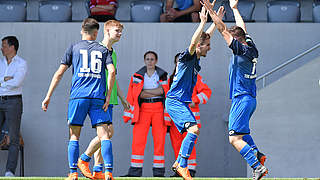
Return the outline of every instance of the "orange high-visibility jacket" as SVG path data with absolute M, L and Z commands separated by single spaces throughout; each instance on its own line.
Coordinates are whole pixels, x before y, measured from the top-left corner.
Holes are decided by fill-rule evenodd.
M 129 111 L 125 111 L 123 117 L 125 123 L 126 123 L 130 120 L 131 120 L 131 124 L 138 122 L 139 118 L 139 112 L 140 108 L 139 104 L 140 100 L 140 94 L 143 88 L 144 82 L 144 75 L 147 70 L 145 65 L 131 77 L 131 80 L 128 89 L 127 97 L 127 101 L 130 103 L 131 107 Z M 156 66 L 156 68 L 155 69 L 159 77 L 159 82 L 162 87 L 164 91 L 163 100 L 163 104 L 164 106 L 165 94 L 168 92 L 169 88 L 168 90 L 167 72 Z M 164 116 L 165 124 L 170 127 L 170 118 L 164 107 Z
M 207 102 L 210 98 L 212 93 L 212 91 L 208 86 L 206 83 L 204 83 L 202 78 L 198 73 L 197 78 L 197 82 L 194 88 L 192 96 L 192 100 L 195 104 L 195 107 L 191 108 L 190 106 L 190 108 L 194 115 L 196 119 L 198 127 L 201 128 L 200 113 L 199 104 L 206 104 Z M 170 81 L 169 79 L 168 86 L 169 88 Z
M 192 101 L 195 103 L 195 107 L 191 108 L 191 110 L 193 113 L 197 121 L 198 127 L 201 128 L 200 113 L 199 104 L 206 104 L 209 99 L 210 99 L 212 92 L 212 91 L 208 86 L 205 82 L 204 84 L 202 77 L 198 74 L 197 78 L 197 82 L 194 88 L 192 96 Z

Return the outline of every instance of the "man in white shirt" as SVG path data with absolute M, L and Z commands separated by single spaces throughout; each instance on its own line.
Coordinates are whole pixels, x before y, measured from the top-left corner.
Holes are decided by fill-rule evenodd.
M 21 120 L 22 112 L 22 86 L 27 70 L 27 65 L 25 60 L 16 55 L 19 47 L 19 42 L 15 36 L 7 36 L 2 39 L 2 45 L 1 50 L 4 58 L 0 59 L 0 130 L 5 122 L 7 124 L 10 140 L 9 150 L 6 168 L 5 176 L 14 176 L 17 165 L 19 149 L 19 137 Z

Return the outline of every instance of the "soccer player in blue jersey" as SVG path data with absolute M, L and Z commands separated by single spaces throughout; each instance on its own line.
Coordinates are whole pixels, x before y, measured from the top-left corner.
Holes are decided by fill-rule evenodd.
M 98 137 L 101 141 L 101 153 L 103 157 L 106 170 L 105 177 L 106 180 L 113 180 L 112 174 L 107 170 L 112 168 L 113 164 L 112 153 L 112 148 L 108 126 L 111 123 L 107 112 L 111 93 L 113 86 L 115 78 L 115 69 L 112 60 L 112 49 L 108 49 L 101 45 L 95 41 L 98 33 L 99 25 L 97 21 L 91 18 L 88 18 L 83 21 L 81 30 L 82 40 L 79 42 L 72 44 L 67 50 L 61 61 L 61 65 L 53 76 L 49 89 L 45 98 L 42 103 L 42 109 L 46 112 L 54 90 L 60 81 L 65 71 L 72 65 L 73 69 L 72 84 L 68 109 L 68 120 L 70 136 L 70 140 L 68 146 L 68 157 L 70 170 L 70 174 L 66 180 L 78 180 L 77 163 L 79 156 L 79 140 L 81 129 L 87 114 L 90 116 L 92 127 L 96 128 Z M 108 79 L 106 79 L 105 70 L 106 68 L 109 73 Z M 106 81 L 108 85 L 106 89 Z M 108 95 L 104 95 L 106 91 Z
M 194 116 L 188 105 L 188 104 L 192 102 L 191 97 L 192 97 L 193 89 L 196 83 L 197 79 L 197 75 L 201 68 L 199 64 L 201 55 L 205 57 L 207 53 L 210 49 L 210 34 L 212 34 L 215 25 L 212 23 L 207 32 L 203 32 L 203 30 L 207 20 L 207 13 L 204 6 L 199 14 L 201 21 L 192 38 L 189 47 L 183 52 L 180 55 L 177 63 L 176 70 L 171 87 L 167 94 L 165 103 L 166 109 L 178 130 L 182 133 L 187 132 L 187 134 L 182 143 L 179 154 L 171 169 L 186 180 L 193 180 L 187 167 L 188 163 L 188 159 L 191 153 L 195 143 L 195 141 L 200 132 L 198 127 Z M 221 18 L 223 15 L 223 8 L 221 12 Z M 212 4 L 214 5 L 215 0 Z
M 237 8 L 238 0 L 230 0 L 230 6 L 233 10 L 236 22 L 236 26 L 232 26 L 229 30 L 226 26 L 213 10 L 209 0 L 203 0 L 203 4 L 209 12 L 210 15 L 216 25 L 218 30 L 222 35 L 229 47 L 233 52 L 229 68 L 229 79 L 230 97 L 232 100 L 232 104 L 229 116 L 229 142 L 239 151 L 242 156 L 253 169 L 253 180 L 260 180 L 268 171 L 264 164 L 266 156 L 259 152 L 250 134 L 249 123 L 250 118 L 255 110 L 256 106 L 256 86 L 255 82 L 256 78 L 256 66 L 258 55 L 258 51 L 250 36 L 247 33 L 245 24 Z
M 88 147 L 84 153 L 80 157 L 78 161 L 78 166 L 82 174 L 86 177 L 93 179 L 103 179 L 104 175 L 102 172 L 103 166 L 103 159 L 101 156 L 101 150 L 100 146 L 101 144 L 99 138 L 95 137 L 96 138 L 92 139 Z M 119 41 L 122 35 L 123 25 L 118 21 L 114 20 L 110 20 L 104 23 L 104 37 L 101 44 L 109 49 L 113 49 L 112 54 L 113 64 L 117 70 L 117 57 L 115 51 L 112 47 L 115 43 Z M 108 114 L 112 121 L 112 116 L 113 106 L 118 104 L 118 97 L 119 97 L 123 106 L 126 110 L 130 109 L 130 105 L 123 94 L 123 93 L 118 84 L 117 80 L 115 80 L 114 87 L 111 94 L 110 101 L 108 109 Z M 94 162 L 95 164 L 93 168 L 93 175 L 91 172 L 89 166 L 91 158 L 94 153 Z M 113 125 L 109 124 L 108 126 L 110 134 L 110 139 L 113 135 Z M 109 172 L 113 169 L 108 169 Z M 108 70 L 106 74 L 108 77 Z

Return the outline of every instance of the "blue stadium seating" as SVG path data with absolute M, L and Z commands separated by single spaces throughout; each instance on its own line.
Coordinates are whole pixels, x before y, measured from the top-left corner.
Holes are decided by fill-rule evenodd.
M 314 1 L 313 4 L 313 22 L 320 23 L 320 1 L 318 0 L 319 1 Z
M 255 6 L 255 1 L 249 0 L 240 0 L 238 4 L 238 9 L 244 21 L 251 22 L 249 21 L 254 21 L 252 17 Z M 229 21 L 234 22 L 235 21 L 234 17 L 233 12 L 229 4 L 229 2 L 228 0 L 224 0 L 221 5 L 223 5 L 225 9 L 225 16 L 223 17 L 223 21 Z
M 0 21 L 3 22 L 21 22 L 26 21 L 26 6 L 27 4 L 25 0 L 0 0 Z
M 271 1 L 267 3 L 267 16 L 268 22 L 300 22 L 301 14 L 300 9 L 301 5 L 299 1 L 297 0 L 283 0 L 281 1 Z
M 151 1 L 145 0 L 139 0 L 131 2 L 130 7 L 130 13 L 131 21 L 136 22 L 159 22 L 160 20 L 160 16 L 162 12 L 163 4 L 161 1 L 155 1 L 149 0 Z
M 72 5 L 70 0 L 48 0 L 46 1 L 40 1 L 39 4 L 39 20 L 42 22 L 67 22 L 72 20 Z

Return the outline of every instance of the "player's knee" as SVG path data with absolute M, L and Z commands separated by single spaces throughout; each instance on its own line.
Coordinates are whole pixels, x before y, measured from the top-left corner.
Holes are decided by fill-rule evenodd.
M 229 136 L 229 143 L 233 145 L 238 141 L 242 139 L 242 137 L 240 136 Z
M 188 132 L 198 135 L 200 134 L 200 130 L 196 124 L 188 128 Z

